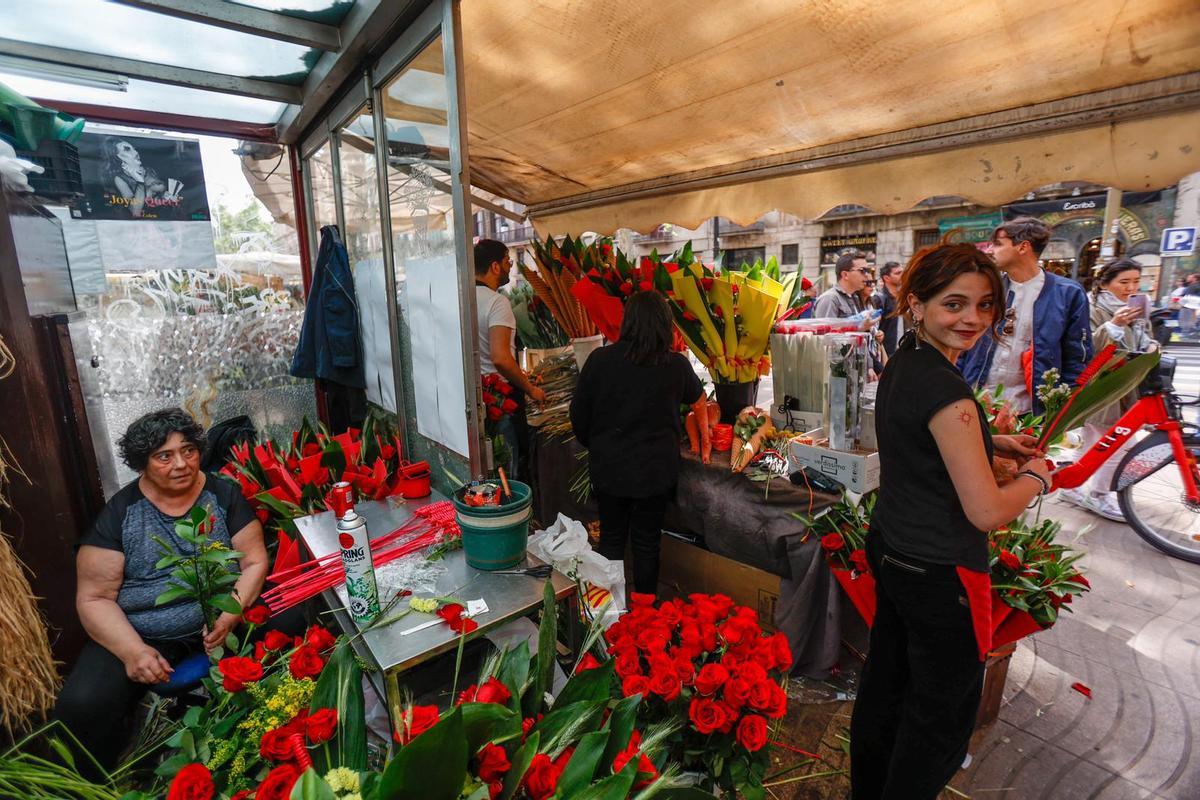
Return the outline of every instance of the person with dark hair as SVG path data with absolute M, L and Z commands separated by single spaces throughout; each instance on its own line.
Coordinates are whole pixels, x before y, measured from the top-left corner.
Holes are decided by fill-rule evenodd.
M 1094 348 L 1098 351 L 1113 343 L 1121 350 L 1131 352 L 1145 352 L 1158 347 L 1149 331 L 1145 313 L 1148 307 L 1128 302 L 1138 291 L 1142 269 L 1140 263 L 1128 258 L 1119 258 L 1104 265 L 1095 281 L 1091 297 L 1090 321 Z M 1061 492 L 1062 499 L 1112 521 L 1125 522 L 1114 491 L 1110 491 L 1114 473 L 1121 460 L 1121 452 L 1111 455 L 1092 477 L 1087 486 Z M 1092 415 L 1084 426 L 1082 452 L 1089 450 L 1136 400 L 1136 394 L 1132 393 L 1120 401 Z
M 870 277 L 871 271 L 865 255 L 857 251 L 849 251 L 839 256 L 835 265 L 835 285 L 818 297 L 812 314 L 816 318 L 844 318 L 853 316 L 864 311 L 864 306 L 860 295 Z
M 139 151 L 126 139 L 110 135 L 103 140 L 102 149 L 105 161 L 103 171 L 106 186 L 125 203 L 132 217 L 139 218 L 144 215 L 146 204 L 160 199 L 163 205 L 170 207 L 178 203 L 183 184 L 175 179 L 162 180 L 154 170 L 143 165 Z
M 988 332 L 1003 312 L 1005 291 L 998 271 L 988 256 L 969 244 L 942 244 L 920 250 L 907 265 L 897 301 L 914 326 L 901 340 L 880 381 L 876 404 L 876 425 L 881 472 L 879 493 L 865 547 L 875 581 L 877 609 L 851 722 L 851 779 L 853 800 L 899 799 L 933 800 L 964 761 L 982 691 L 984 664 L 979 655 L 963 573 L 988 581 L 989 557 L 986 532 L 1015 519 L 1035 497 L 1048 491 L 1049 469 L 1036 451 L 1033 436 L 989 436 L 986 419 L 970 388 L 954 362 Z M 1001 488 L 992 473 L 992 453 L 1000 453 L 1023 462 L 1016 479 Z
M 176 536 L 175 523 L 196 508 L 207 509 L 211 520 L 208 539 L 242 553 L 236 569 L 240 573 L 231 593 L 245 610 L 258 598 L 268 567 L 262 526 L 236 484 L 204 473 L 198 468 L 206 442 L 203 428 L 180 408 L 170 408 L 145 415 L 130 425 L 117 444 L 123 461 L 140 476 L 113 496 L 78 543 L 76 606 L 89 639 L 59 694 L 54 712 L 104 768 L 112 768 L 129 738 L 125 720 L 152 685 L 168 681 L 174 666 L 188 656 L 217 648 L 241 620 L 240 614 L 222 612 L 211 630 L 205 629 L 203 612 L 197 600 L 184 598 L 158 606 L 155 599 L 174 585 L 168 568 L 157 568 L 163 541 L 181 554 L 192 554 L 194 546 Z
M 544 390 L 534 384 L 517 363 L 515 346 L 516 320 L 509 299 L 497 290 L 509 283 L 512 264 L 507 247 L 504 243 L 491 239 L 480 239 L 474 246 L 476 309 L 478 328 L 478 345 L 482 375 L 498 373 L 515 389 L 512 399 L 517 403 L 517 410 L 498 422 L 499 432 L 509 447 L 509 462 L 505 467 L 510 477 L 518 477 L 517 465 L 522 448 L 518 431 L 518 416 L 523 424 L 525 399 L 530 398 L 539 403 L 544 402 L 546 397 Z
M 882 347 L 889 358 L 893 355 L 905 328 L 904 316 L 897 313 L 896 299 L 904 273 L 904 267 L 896 261 L 887 261 L 879 271 L 880 284 L 875 296 L 876 307 L 881 311 L 881 329 L 883 333 Z
M 1087 299 L 1082 288 L 1072 280 L 1046 272 L 1040 266 L 1039 259 L 1050 238 L 1050 229 L 1037 218 L 1023 217 L 1006 222 L 994 230 L 992 257 L 1006 276 L 1005 318 L 996 320 L 997 336 L 983 337 L 973 349 L 964 354 L 959 366 L 968 383 L 977 388 L 1003 386 L 1005 396 L 1016 413 L 1042 412 L 1042 405 L 1037 394 L 1045 372 L 1056 368 L 1063 383 L 1074 383 L 1091 359 L 1093 351 Z
M 626 304 L 618 342 L 594 351 L 585 362 L 569 412 L 575 438 L 588 449 L 592 491 L 598 502 L 600 529 L 599 554 L 613 560 L 623 560 L 627 541 L 632 547 L 635 592 L 656 594 L 662 521 L 668 501 L 673 497 L 679 474 L 681 434 L 680 405 L 691 405 L 697 416 L 704 455 L 710 451 L 706 395 L 687 358 L 671 351 L 673 325 L 669 306 L 660 294 L 646 291 L 634 294 Z

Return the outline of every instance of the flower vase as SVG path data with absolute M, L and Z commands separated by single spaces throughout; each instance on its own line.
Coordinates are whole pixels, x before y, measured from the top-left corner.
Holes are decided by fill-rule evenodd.
M 588 337 L 582 337 L 571 339 L 571 346 L 573 347 L 578 370 L 582 371 L 585 362 L 592 352 L 602 346 L 603 340 L 603 335 L 598 334 Z
M 738 415 L 744 408 L 755 405 L 758 391 L 759 381 L 755 381 L 736 383 L 715 383 L 715 390 L 716 400 L 720 407 L 720 422 L 726 424 L 734 424 Z

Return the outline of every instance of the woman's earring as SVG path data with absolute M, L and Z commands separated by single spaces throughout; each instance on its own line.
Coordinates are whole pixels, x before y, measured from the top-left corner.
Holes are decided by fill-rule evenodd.
M 923 337 L 923 318 L 917 318 L 916 322 L 915 337 L 915 349 L 920 349 L 920 342 Z

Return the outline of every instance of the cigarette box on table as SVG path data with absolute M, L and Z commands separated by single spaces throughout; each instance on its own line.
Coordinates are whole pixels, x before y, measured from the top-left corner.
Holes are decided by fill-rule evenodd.
M 878 488 L 880 484 L 880 470 L 878 453 L 866 450 L 840 451 L 820 446 L 793 441 L 790 445 L 789 460 L 790 470 L 795 471 L 806 467 L 811 468 L 831 477 L 853 492 L 861 494 Z

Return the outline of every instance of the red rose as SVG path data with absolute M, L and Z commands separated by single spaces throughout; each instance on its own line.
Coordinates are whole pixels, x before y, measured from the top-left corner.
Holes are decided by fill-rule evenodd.
M 639 694 L 644 698 L 649 694 L 650 688 L 650 682 L 647 677 L 639 675 L 631 675 L 622 680 L 622 692 L 623 696 L 627 697 Z
M 769 680 L 762 680 L 752 686 L 751 692 L 748 701 L 751 706 L 758 711 L 765 711 L 771 707 L 772 699 L 772 687 L 775 685 Z
M 729 672 L 719 664 L 705 664 L 695 677 L 694 686 L 699 694 L 707 696 L 713 695 L 729 679 Z
M 696 673 L 692 655 L 682 651 L 678 651 L 675 661 L 675 670 L 683 685 L 690 686 L 694 685 L 694 680 Z
M 518 406 L 516 402 L 510 398 L 506 398 L 501 405 L 501 411 L 505 414 L 511 414 L 516 410 Z
M 434 705 L 413 706 L 403 717 L 404 732 L 393 732 L 393 740 L 402 745 L 410 742 L 419 735 L 434 726 L 440 719 L 438 708 Z
M 826 551 L 835 552 L 842 549 L 845 545 L 845 541 L 841 534 L 837 532 L 833 532 L 822 537 L 820 541 L 822 546 Z
M 720 704 L 709 699 L 697 697 L 690 702 L 688 714 L 693 726 L 702 734 L 710 734 L 727 724 L 728 720 L 726 709 Z
M 265 507 L 261 506 L 255 509 L 255 514 L 261 524 L 266 525 L 270 518 L 270 511 Z
M 244 684 L 255 682 L 261 679 L 263 675 L 263 669 L 261 664 L 249 658 L 240 656 L 232 656 L 220 660 L 217 667 L 223 678 L 223 688 L 229 692 L 239 692 L 244 688 Z
M 522 722 L 522 742 L 523 744 L 533 727 L 539 722 L 540 722 L 543 716 L 541 713 L 535 718 L 525 718 Z
M 999 555 L 999 561 L 1006 567 L 1012 570 L 1019 570 L 1022 565 L 1020 559 L 1013 553 L 1002 548 Z
M 675 673 L 672 665 L 672 669 L 660 669 L 651 671 L 648 688 L 653 693 L 658 695 L 668 702 L 672 701 L 678 697 L 681 691 L 681 681 Z
M 1070 582 L 1072 582 L 1090 589 L 1090 584 L 1088 580 L 1081 574 L 1077 574 L 1067 579 Z
M 285 800 L 289 798 L 293 787 L 299 778 L 300 774 L 299 770 L 292 764 L 283 764 L 272 769 L 265 780 L 260 784 L 255 794 L 255 800 Z
M 642 280 L 644 281 L 639 282 L 639 291 L 653 291 L 653 282 L 646 280 Z
M 215 792 L 215 788 L 210 771 L 204 765 L 197 763 L 185 765 L 172 780 L 166 800 L 211 800 Z
M 652 608 L 656 600 L 655 594 L 631 592 L 629 597 L 632 607 Z
M 615 659 L 615 670 L 618 676 L 623 679 L 641 674 L 641 665 L 639 657 L 636 652 L 624 652 L 617 655 Z
M 508 382 L 504 381 L 500 381 L 498 386 L 498 390 L 502 396 L 507 397 L 511 395 L 513 391 L 512 386 Z
M 310 743 L 317 744 L 329 740 L 333 735 L 337 727 L 338 717 L 336 709 L 330 708 L 322 708 L 305 719 L 305 731 L 306 737 Z
M 294 748 L 290 738 L 294 733 L 289 724 L 266 732 L 262 736 L 260 740 L 260 754 L 265 760 L 275 762 L 290 762 L 294 755 Z
M 771 699 L 769 705 L 765 710 L 766 716 L 772 719 L 778 719 L 782 718 L 786 715 L 787 703 L 788 698 L 786 692 L 777 684 L 771 684 Z
M 849 557 L 856 570 L 861 573 L 870 573 L 869 561 L 866 554 L 863 549 L 857 549 L 852 552 Z
M 469 633 L 478 628 L 478 624 L 472 620 L 463 616 L 465 610 L 463 606 L 455 603 L 448 603 L 437 610 L 437 615 L 446 621 L 449 626 L 454 632 L 462 634 Z
M 584 655 L 575 670 L 575 674 L 579 674 L 583 672 L 595 669 L 601 666 L 600 662 L 589 652 Z
M 766 746 L 768 729 L 766 720 L 761 716 L 752 714 L 744 717 L 737 726 L 736 733 L 737 742 L 749 752 L 756 752 Z
M 641 789 L 653 782 L 659 776 L 653 764 L 645 755 L 640 753 L 636 742 L 632 741 L 629 746 L 615 757 L 612 769 L 614 774 L 620 772 L 631 759 L 638 758 L 638 765 L 637 774 L 634 785 L 634 789 Z
M 532 800 L 546 800 L 555 793 L 558 781 L 565 766 L 566 760 L 560 757 L 561 765 L 556 764 L 545 753 L 539 753 L 534 756 L 523 779 L 526 790 Z
M 633 285 L 631 281 L 626 280 L 619 286 L 621 293 L 627 296 L 631 295 L 634 291 Z
M 714 279 L 709 277 L 701 278 L 701 283 L 704 290 L 708 291 L 712 289 L 714 285 Z
M 473 685 L 461 692 L 458 700 L 459 704 L 469 702 L 505 704 L 511 698 L 511 693 L 504 683 L 491 676 L 483 685 L 477 687 Z
M 325 628 L 318 625 L 313 625 L 308 630 L 305 637 L 307 643 L 318 651 L 322 652 L 330 649 L 334 647 L 336 643 L 336 637 Z
M 314 678 L 319 675 L 325 666 L 325 662 L 316 648 L 309 645 L 303 645 L 296 650 L 289 663 L 289 670 L 292 676 L 297 679 Z
M 777 632 L 770 640 L 774 653 L 774 668 L 790 672 L 793 664 L 793 655 L 786 635 L 781 632 Z
M 241 790 L 233 795 L 229 800 L 250 800 L 251 796 L 251 790 Z
M 751 691 L 752 685 L 742 678 L 732 678 L 725 684 L 723 692 L 723 698 L 728 706 L 738 711 L 747 703 Z
M 261 625 L 267 622 L 271 614 L 265 605 L 257 605 L 246 610 L 243 614 L 243 618 L 248 624 Z
M 489 800 L 497 800 L 501 795 L 503 791 L 503 782 L 496 781 L 487 784 L 489 795 Z
M 266 650 L 277 651 L 289 648 L 292 643 L 292 637 L 287 634 L 280 631 L 272 630 L 266 633 L 262 641 L 263 646 Z
M 477 753 L 478 765 L 478 777 L 485 783 L 500 781 L 506 773 L 510 770 L 511 766 L 504 748 L 488 743 Z
M 500 420 L 503 415 L 500 409 L 494 406 L 489 406 L 487 409 L 487 417 L 489 421 L 495 422 Z

